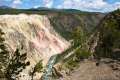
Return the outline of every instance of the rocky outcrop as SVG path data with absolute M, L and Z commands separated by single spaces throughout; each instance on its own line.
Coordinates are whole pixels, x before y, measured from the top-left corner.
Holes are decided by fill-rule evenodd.
M 20 46 L 23 45 L 23 51 L 26 52 L 27 52 L 27 59 L 30 63 L 30 66 L 29 66 L 24 70 L 23 71 L 19 76 L 22 76 L 17 78 L 19 78 L 19 80 L 31 80 L 29 74 L 32 70 L 36 64 L 37 63 L 41 60 L 43 60 L 43 66 L 45 66 L 52 55 L 58 54 L 62 52 L 66 49 L 67 49 L 70 44 L 69 42 L 68 42 L 64 39 L 58 34 L 55 31 L 50 24 L 50 22 L 47 16 L 42 15 L 32 15 L 20 14 L 18 15 L 0 15 L 0 27 L 3 31 L 5 34 L 5 42 L 8 47 L 9 50 L 11 54 L 16 50 L 16 48 L 22 47 Z M 39 79 L 40 77 L 40 73 L 35 80 Z

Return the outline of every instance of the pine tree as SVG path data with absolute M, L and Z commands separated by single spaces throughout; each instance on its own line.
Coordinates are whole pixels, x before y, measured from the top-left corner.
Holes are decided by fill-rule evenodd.
M 22 72 L 22 70 L 26 68 L 26 66 L 30 65 L 30 62 L 28 61 L 26 62 L 27 57 L 27 53 L 25 53 L 21 54 L 19 49 L 16 49 L 16 50 L 12 58 L 11 60 L 10 58 L 10 61 L 6 70 L 7 70 L 6 77 L 10 80 L 15 80 L 17 75 L 21 72 Z
M 16 77 L 16 75 L 18 75 L 21 71 L 22 73 L 22 70 L 26 68 L 26 66 L 30 65 L 30 62 L 28 61 L 26 62 L 27 57 L 27 53 L 20 53 L 20 50 L 23 50 L 23 47 L 20 48 L 22 49 L 16 49 L 16 50 L 13 54 L 12 52 L 13 56 L 10 56 L 10 55 L 9 51 L 8 51 L 4 41 L 5 41 L 4 36 L 4 34 L 0 28 L 0 80 L 3 79 L 14 80 L 16 79 L 12 77 Z
M 79 27 L 78 27 L 74 29 L 71 36 L 73 39 L 73 45 L 76 46 L 81 45 L 82 44 L 84 39 L 84 35 L 82 29 Z
M 9 52 L 8 52 L 6 47 L 5 44 L 4 40 L 5 42 L 4 35 L 4 34 L 0 28 L 0 76 L 1 80 L 3 78 L 5 78 L 5 70 L 7 66 L 9 58 Z

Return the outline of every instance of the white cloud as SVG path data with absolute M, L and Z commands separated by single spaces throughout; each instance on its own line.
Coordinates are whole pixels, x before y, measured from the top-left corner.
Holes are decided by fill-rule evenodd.
M 53 1 L 55 0 L 43 0 L 43 6 L 46 7 L 51 8 L 53 5 Z
M 15 8 L 19 5 L 22 4 L 22 0 L 13 0 L 12 7 Z
M 65 1 L 61 4 L 63 5 L 58 5 L 57 8 L 70 8 L 83 10 L 90 11 L 101 11 L 102 12 L 111 11 L 115 9 L 120 8 L 120 2 L 116 2 L 112 4 L 110 4 L 106 2 L 103 0 L 63 0 Z
M 66 8 L 64 9 L 69 8 L 76 9 L 88 11 L 94 11 L 105 12 L 114 10 L 118 8 L 120 8 L 120 2 L 115 2 L 111 4 L 107 2 L 104 0 L 63 0 L 63 1 L 62 5 L 61 3 L 58 5 L 54 5 L 54 1 L 56 0 L 41 0 L 44 2 L 39 4 L 41 5 L 37 5 L 33 7 L 36 8 L 42 5 L 44 7 L 53 8 L 51 7 L 60 8 Z M 8 1 L 12 1 L 13 3 L 11 5 L 12 7 L 17 8 L 21 3 L 22 5 L 22 1 L 24 0 L 5 0 Z M 28 0 L 30 1 L 32 0 Z
M 23 2 L 20 0 L 14 0 L 13 3 L 14 4 L 21 4 Z
M 36 5 L 32 8 L 36 8 L 40 7 L 40 5 Z

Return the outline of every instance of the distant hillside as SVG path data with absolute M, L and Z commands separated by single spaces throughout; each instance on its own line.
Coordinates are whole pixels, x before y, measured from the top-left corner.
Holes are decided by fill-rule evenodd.
M 51 23 L 58 33 L 59 32 L 64 38 L 69 39 L 73 39 L 71 38 L 70 37 L 72 33 L 71 33 L 74 29 L 79 28 L 87 35 L 94 31 L 94 30 L 97 26 L 97 25 L 105 15 L 106 14 L 98 13 L 88 13 L 90 12 L 86 13 L 88 12 L 84 13 L 80 12 L 73 14 L 65 14 L 61 12 L 62 13 L 57 13 L 51 14 L 49 13 L 48 15 Z
M 11 7 L 5 6 L 0 6 L 0 9 L 11 9 Z
M 64 13 L 73 13 L 71 14 L 75 13 L 79 14 L 84 13 L 84 14 L 87 13 L 93 13 L 95 12 L 90 12 L 82 11 L 75 9 L 61 9 L 51 8 L 41 7 L 37 8 L 25 9 L 19 9 L 13 8 L 6 6 L 0 6 L 0 12 L 1 10 L 0 14 L 16 14 L 21 13 L 34 14 L 38 14 L 36 13 L 43 14 L 47 14 L 49 12 L 50 13 L 54 13 L 58 12 L 61 13 L 59 12 Z M 97 13 L 97 12 L 96 11 L 96 13 Z M 99 13 L 99 12 L 98 11 L 98 13 Z

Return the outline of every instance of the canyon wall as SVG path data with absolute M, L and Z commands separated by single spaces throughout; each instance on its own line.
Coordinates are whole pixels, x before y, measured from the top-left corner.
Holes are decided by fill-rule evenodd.
M 62 52 L 69 47 L 70 43 L 68 42 L 63 38 L 56 32 L 55 31 L 50 23 L 50 22 L 47 16 L 43 15 L 32 15 L 20 14 L 18 15 L 0 15 L 0 28 L 5 34 L 5 40 L 6 46 L 7 46 L 10 53 L 12 55 L 16 49 L 17 48 L 21 48 L 19 47 L 23 46 L 23 50 L 20 52 L 26 52 L 27 54 L 27 59 L 30 63 L 30 66 L 29 66 L 24 70 L 23 71 L 19 76 L 22 76 L 18 78 L 21 80 L 31 80 L 29 74 L 29 73 L 40 60 L 43 60 L 43 65 L 45 66 L 52 55 L 58 54 Z M 40 75 L 41 76 L 36 76 L 38 77 L 42 76 Z

